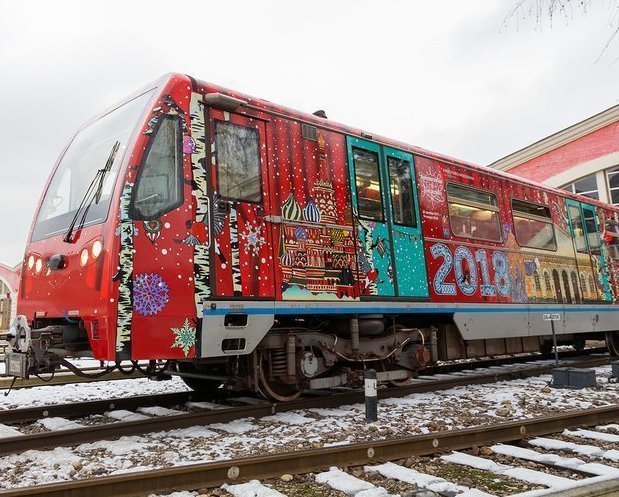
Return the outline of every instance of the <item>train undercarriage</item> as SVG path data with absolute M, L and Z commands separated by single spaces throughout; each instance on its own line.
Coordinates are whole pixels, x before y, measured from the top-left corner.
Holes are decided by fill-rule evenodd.
M 303 391 L 326 389 L 362 383 L 365 369 L 375 369 L 379 381 L 397 385 L 406 384 L 426 367 L 444 361 L 536 352 L 549 353 L 552 347 L 551 336 L 538 336 L 464 341 L 454 323 L 449 321 L 421 322 L 409 316 L 367 315 L 318 319 L 280 318 L 252 352 L 244 355 L 233 355 L 187 360 L 152 361 L 141 365 L 134 361 L 134 367 L 153 379 L 164 379 L 176 375 L 181 376 L 190 388 L 200 391 L 214 391 L 221 388 L 237 391 L 251 391 L 277 401 L 288 401 L 299 397 Z M 92 357 L 87 334 L 81 321 L 69 324 L 61 320 L 44 323 L 39 321 L 31 328 L 23 316 L 18 316 L 6 337 L 11 347 L 5 358 L 7 375 L 26 378 L 31 375 L 52 374 L 62 365 L 81 374 L 67 359 Z M 587 339 L 605 339 L 610 352 L 619 356 L 619 332 L 559 335 L 558 342 L 582 350 Z M 104 371 L 122 368 L 120 364 L 106 365 Z

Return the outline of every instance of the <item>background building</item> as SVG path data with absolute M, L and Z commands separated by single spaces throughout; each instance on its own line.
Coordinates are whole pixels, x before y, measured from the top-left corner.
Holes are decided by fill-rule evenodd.
M 21 263 L 14 267 L 10 267 L 0 263 L 0 330 L 7 330 L 15 315 L 16 309 L 17 295 L 21 271 Z
M 545 138 L 488 165 L 493 168 L 597 199 L 608 203 L 619 204 L 619 104 Z

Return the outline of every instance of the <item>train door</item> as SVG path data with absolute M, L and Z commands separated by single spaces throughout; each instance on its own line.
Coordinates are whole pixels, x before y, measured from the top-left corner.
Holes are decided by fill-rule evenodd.
M 428 297 L 427 280 L 421 235 L 418 202 L 414 180 L 414 165 L 412 155 L 364 140 L 348 137 L 347 141 L 351 182 L 351 196 L 357 225 L 358 263 L 363 294 L 382 296 Z
M 211 165 L 209 183 L 212 194 L 211 235 L 214 239 L 211 245 L 211 287 L 213 297 L 251 297 L 274 298 L 274 277 L 272 232 L 265 222 L 265 215 L 270 212 L 269 193 L 269 171 L 266 144 L 266 127 L 264 121 L 210 108 Z
M 390 214 L 393 251 L 397 273 L 397 296 L 423 297 L 429 297 L 423 244 L 415 178 L 414 162 L 412 154 L 386 147 L 383 147 L 385 170 L 388 179 L 386 183 L 389 187 L 387 198 Z
M 596 211 L 594 206 L 567 199 L 566 203 L 573 241 L 580 272 L 593 273 L 602 283 L 601 288 L 597 287 L 599 300 L 610 300 L 610 290 L 607 276 L 605 272 L 605 261 L 601 249 L 602 244 L 597 224 Z M 588 254 L 587 262 L 584 267 L 580 267 L 579 254 Z

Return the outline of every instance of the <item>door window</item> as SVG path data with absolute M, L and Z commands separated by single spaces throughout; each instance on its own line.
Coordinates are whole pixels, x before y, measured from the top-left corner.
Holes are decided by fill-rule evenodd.
M 591 208 L 585 207 L 583 205 L 584 223 L 589 249 L 591 253 L 599 255 L 600 253 L 601 240 L 597 228 L 597 223 L 595 215 L 595 211 Z
M 262 197 L 259 132 L 256 128 L 242 126 L 228 122 L 218 121 L 215 124 L 215 143 L 217 167 L 217 181 L 219 192 L 223 198 L 245 202 L 259 203 Z
M 383 221 L 383 210 L 381 184 L 379 173 L 379 163 L 378 154 L 372 151 L 353 148 L 353 156 L 355 172 L 355 181 L 359 216 L 363 218 Z
M 389 156 L 387 159 L 389 174 L 391 199 L 392 203 L 394 223 L 400 225 L 411 227 L 417 227 L 416 215 L 412 185 L 411 167 L 409 161 Z
M 583 253 L 587 253 L 587 247 L 585 238 L 584 234 L 584 230 L 582 218 L 580 210 L 577 206 L 568 205 L 570 220 L 571 221 L 574 240 L 575 246 L 577 251 Z

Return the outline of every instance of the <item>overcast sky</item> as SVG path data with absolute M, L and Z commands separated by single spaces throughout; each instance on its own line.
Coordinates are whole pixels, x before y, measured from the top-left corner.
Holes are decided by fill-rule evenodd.
M 20 261 L 33 214 L 45 182 L 62 148 L 81 123 L 165 72 L 178 71 L 304 111 L 325 109 L 330 119 L 484 165 L 618 103 L 619 43 L 612 44 L 599 62 L 595 62 L 610 34 L 608 4 L 591 8 L 584 18 L 576 12 L 568 24 L 562 17 L 540 27 L 533 18 L 502 24 L 516 0 L 369 1 L 361 0 L 202 1 L 108 0 L 101 2 L 0 0 L 0 89 L 2 97 L 0 127 L 0 261 L 12 265 Z

